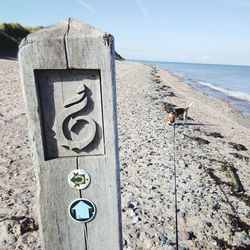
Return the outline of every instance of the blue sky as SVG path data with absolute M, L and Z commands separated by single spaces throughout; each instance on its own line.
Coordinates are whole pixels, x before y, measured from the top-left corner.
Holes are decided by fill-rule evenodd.
M 88 23 L 114 35 L 116 43 L 116 49 L 122 56 L 131 59 L 208 63 L 250 65 L 250 0 L 21 0 L 0 0 L 0 22 L 18 22 L 26 26 L 49 25 L 68 17 L 72 17 Z

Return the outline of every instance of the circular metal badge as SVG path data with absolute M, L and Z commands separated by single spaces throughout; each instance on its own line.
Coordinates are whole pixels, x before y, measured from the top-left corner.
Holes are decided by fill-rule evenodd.
M 90 183 L 90 175 L 85 171 L 81 169 L 78 169 L 71 171 L 68 177 L 68 182 L 71 187 L 76 190 L 84 189 L 88 187 Z
M 92 221 L 96 214 L 96 209 L 95 204 L 87 199 L 81 198 L 82 199 L 77 199 L 72 202 L 69 207 L 69 213 L 73 220 L 80 222 L 86 222 Z

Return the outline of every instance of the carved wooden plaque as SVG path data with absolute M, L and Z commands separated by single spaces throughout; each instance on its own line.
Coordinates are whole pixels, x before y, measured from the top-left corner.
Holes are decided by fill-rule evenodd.
M 75 156 L 80 155 L 97 155 L 104 154 L 103 132 L 102 111 L 101 84 L 99 70 L 37 70 L 36 75 L 37 91 L 40 102 L 41 120 L 41 125 L 43 132 L 43 142 L 45 159 L 47 160 L 59 157 Z

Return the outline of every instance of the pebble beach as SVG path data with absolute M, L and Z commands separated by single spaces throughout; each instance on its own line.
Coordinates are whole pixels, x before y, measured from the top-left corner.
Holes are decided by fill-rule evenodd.
M 152 66 L 130 61 L 116 61 L 118 122 L 122 205 L 123 239 L 124 249 L 156 249 L 169 250 L 176 249 L 176 234 L 178 238 L 179 249 L 250 249 L 250 169 L 249 165 L 250 133 L 250 119 L 224 101 L 216 99 L 198 91 L 170 72 Z M 27 120 L 22 93 L 17 61 L 0 59 L 0 122 L 1 126 L 0 175 L 0 249 L 42 249 L 41 238 L 39 234 L 38 213 L 36 205 L 36 182 L 31 159 L 27 129 Z M 193 103 L 189 110 L 187 125 L 178 120 L 175 127 L 167 125 L 165 118 L 172 107 L 185 107 Z

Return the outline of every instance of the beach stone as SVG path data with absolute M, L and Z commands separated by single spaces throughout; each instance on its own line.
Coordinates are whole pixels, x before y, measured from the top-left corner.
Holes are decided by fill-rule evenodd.
M 8 216 L 8 209 L 6 208 L 0 208 L 0 218 L 3 218 Z
M 123 239 L 123 246 L 127 246 L 127 240 L 125 239 Z
M 200 163 L 200 166 L 199 164 L 197 168 L 200 170 L 204 169 L 203 168 L 203 167 Z
M 16 236 L 11 234 L 9 237 L 8 243 L 9 242 L 10 244 L 14 244 L 17 240 Z
M 204 183 L 203 182 L 199 182 L 197 185 L 198 188 L 200 188 L 204 187 Z
M 132 219 L 132 223 L 135 224 L 138 222 L 139 218 L 136 216 L 135 215 Z
M 196 238 L 193 232 L 191 231 L 185 231 L 183 234 L 183 240 L 191 240 L 195 238 Z
M 130 217 L 134 217 L 135 216 L 135 212 L 131 209 L 128 209 L 127 212 Z
M 161 234 L 159 236 L 160 241 L 164 244 L 167 244 L 168 242 L 168 238 L 165 236 Z
M 152 229 L 151 228 L 151 225 L 147 222 L 148 223 L 144 223 L 144 228 L 148 230 Z
M 126 249 L 128 250 L 132 250 L 134 249 L 130 246 L 126 246 Z
M 135 236 L 137 239 L 140 238 L 140 232 L 138 232 L 140 231 L 136 232 Z
M 21 214 L 21 212 L 24 214 L 26 214 L 29 209 L 27 205 L 25 204 L 20 204 L 19 209 L 20 209 L 18 214 Z
M 15 221 L 11 220 L 13 221 L 8 221 L 8 222 L 5 226 L 5 227 L 7 230 L 8 231 L 12 229 L 16 224 Z
M 211 228 L 212 227 L 212 223 L 208 221 L 203 221 L 202 223 L 203 225 L 208 227 Z
M 153 215 L 153 218 L 156 220 L 158 220 L 158 217 L 155 215 Z
M 145 245 L 146 250 L 147 249 L 151 249 L 153 245 L 152 240 L 148 239 L 144 241 Z
M 249 210 L 245 212 L 245 214 L 246 218 L 250 218 L 250 210 Z
M 179 214 L 180 218 L 184 218 L 186 214 L 184 214 L 186 213 L 181 211 Z
M 216 241 L 212 241 L 214 242 L 212 243 L 215 247 L 216 246 L 218 245 Z
M 163 249 L 164 250 L 174 250 L 177 249 L 172 246 L 169 246 L 165 245 Z
M 189 247 L 185 246 L 181 246 L 180 244 L 179 249 L 180 250 L 189 250 Z

